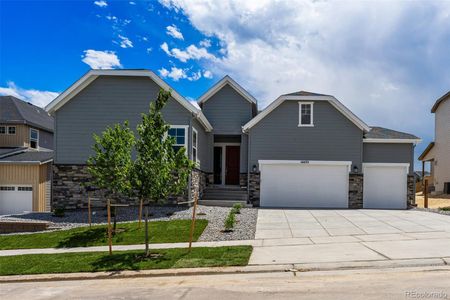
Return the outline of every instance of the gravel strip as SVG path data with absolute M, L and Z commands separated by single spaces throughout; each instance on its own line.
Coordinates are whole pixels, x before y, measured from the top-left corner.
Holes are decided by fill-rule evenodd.
M 241 213 L 236 215 L 236 224 L 235 229 L 231 232 L 223 232 L 224 226 L 224 222 L 231 208 L 229 207 L 205 206 L 198 205 L 197 208 L 197 219 L 208 219 L 208 225 L 199 239 L 199 241 L 243 240 L 254 239 L 256 227 L 257 213 L 257 208 L 242 208 Z M 49 222 L 49 230 L 43 232 L 58 230 L 65 230 L 82 226 L 86 226 L 88 222 L 87 210 L 79 210 L 75 211 L 66 211 L 64 217 L 56 217 L 49 213 L 30 213 L 18 215 L 4 216 L 0 216 L 0 221 L 17 222 L 25 221 L 28 222 Z M 191 219 L 192 215 L 192 207 L 158 206 L 154 206 L 149 209 L 150 216 L 149 217 L 150 221 L 157 221 L 183 219 Z M 138 217 L 138 207 L 118 207 L 117 222 L 128 222 L 137 221 Z M 92 224 L 106 224 L 107 220 L 106 210 L 94 210 L 92 217 Z M 13 233 L 16 234 L 29 234 L 27 233 Z
M 423 211 L 429 212 L 436 213 L 444 215 L 446 215 L 450 216 L 450 211 L 438 210 L 440 209 L 432 208 L 414 208 L 414 210 Z

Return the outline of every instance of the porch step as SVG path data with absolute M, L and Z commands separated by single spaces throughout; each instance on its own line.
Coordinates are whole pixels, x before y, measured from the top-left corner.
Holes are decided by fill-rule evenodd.
M 215 188 L 208 188 L 204 190 L 202 199 L 215 200 L 224 200 L 243 201 L 247 201 L 247 191 L 238 187 L 236 188 L 219 188 L 213 187 Z
M 206 200 L 199 200 L 198 203 L 199 205 L 210 206 L 233 207 L 232 206 L 237 203 L 238 203 L 242 205 L 244 207 L 252 207 L 252 205 L 247 203 L 246 201 L 242 201 L 224 200 L 208 200 L 204 199 Z

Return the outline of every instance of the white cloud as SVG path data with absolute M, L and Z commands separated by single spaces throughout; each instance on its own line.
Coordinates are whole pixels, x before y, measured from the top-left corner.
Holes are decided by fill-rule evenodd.
M 115 16 L 108 15 L 107 17 L 106 15 L 106 19 L 113 21 L 117 21 L 119 19 Z
M 307 90 L 334 95 L 370 125 L 378 125 L 413 133 L 424 138 L 424 144 L 433 137 L 432 115 L 427 113 L 436 98 L 447 91 L 450 78 L 450 68 L 442 68 L 450 64 L 450 26 L 450 2 L 427 2 L 427 6 L 420 2 L 348 1 L 250 1 L 211 1 L 206 4 L 201 0 L 163 0 L 161 4 L 185 15 L 193 26 L 207 36 L 213 36 L 219 39 L 222 56 L 208 62 L 216 74 L 229 74 L 259 99 L 259 107 L 263 108 L 281 94 L 301 90 Z M 168 49 L 170 55 L 174 56 L 173 50 Z
M 148 54 L 152 52 L 153 49 L 150 47 L 146 49 L 146 51 Z
M 120 47 L 123 48 L 133 48 L 133 44 L 131 40 L 128 40 L 130 39 L 126 37 L 121 35 L 118 35 L 118 36 L 120 40 Z
M 212 79 L 213 76 L 211 72 L 212 71 L 206 70 L 203 72 L 203 77 L 207 78 L 208 79 Z
M 173 24 L 166 27 L 167 31 L 166 32 L 168 35 L 173 37 L 174 38 L 178 39 L 183 40 L 184 38 L 182 34 L 179 30 L 176 25 Z
M 93 69 L 108 69 L 121 68 L 122 66 L 119 59 L 114 51 L 99 51 L 90 49 L 84 51 L 84 55 L 82 55 L 82 61 L 87 64 Z
M 130 1 L 129 4 L 132 5 L 136 5 L 136 2 L 132 1 Z
M 211 60 L 215 60 L 216 58 L 215 56 L 208 52 L 206 48 L 198 48 L 197 46 L 193 45 L 188 46 L 185 50 L 181 50 L 177 48 L 175 48 L 169 49 L 169 45 L 165 42 L 160 46 L 163 51 L 168 55 L 176 58 L 182 62 L 186 62 L 191 59 L 196 60 L 204 59 Z
M 158 70 L 159 73 L 161 77 L 166 78 L 170 78 L 174 81 L 178 81 L 181 79 L 186 79 L 190 81 L 195 81 L 199 80 L 202 76 L 201 71 L 193 72 L 192 71 L 190 75 L 188 75 L 189 71 L 189 69 L 183 69 L 175 67 L 171 67 L 170 71 L 165 68 L 162 68 Z
M 95 1 L 94 4 L 100 7 L 104 7 L 108 6 L 108 3 L 107 2 L 103 0 L 98 0 L 100 1 Z
M 32 89 L 24 89 L 19 87 L 13 82 L 8 82 L 6 87 L 0 87 L 0 95 L 10 95 L 29 102 L 37 106 L 43 107 L 58 96 L 60 93 L 48 91 L 44 91 Z
M 205 39 L 201 41 L 200 41 L 199 45 L 203 47 L 208 48 L 211 46 L 211 41 L 209 39 Z
M 187 76 L 185 72 L 185 70 L 175 67 L 172 67 L 170 71 L 164 68 L 158 70 L 161 76 L 165 78 L 166 77 L 170 78 L 174 81 L 178 81 L 181 79 L 187 78 Z

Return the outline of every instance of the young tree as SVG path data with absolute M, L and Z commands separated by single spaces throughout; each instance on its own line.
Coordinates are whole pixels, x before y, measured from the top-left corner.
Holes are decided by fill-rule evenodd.
M 189 176 L 194 164 L 190 161 L 186 155 L 186 148 L 181 148 L 176 152 L 173 147 L 175 140 L 167 135 L 170 127 L 163 119 L 161 111 L 167 102 L 170 96 L 170 91 L 160 90 L 156 101 L 150 103 L 149 114 L 142 114 L 142 123 L 137 127 L 138 137 L 136 144 L 137 157 L 134 166 L 134 180 L 133 188 L 140 200 L 145 202 L 146 207 L 145 214 L 145 255 L 149 256 L 148 215 L 148 207 L 150 203 L 163 202 L 171 195 L 176 195 L 181 193 L 186 189 Z
M 131 179 L 133 168 L 133 163 L 131 154 L 135 143 L 135 138 L 133 133 L 128 126 L 127 120 L 123 125 L 117 123 L 112 127 L 107 127 L 105 131 L 99 136 L 95 134 L 93 136 L 95 143 L 93 147 L 94 155 L 90 156 L 88 160 L 88 172 L 92 175 L 91 184 L 97 187 L 112 193 L 113 199 L 125 195 L 130 195 L 132 186 Z M 116 224 L 116 218 L 114 218 L 114 231 Z

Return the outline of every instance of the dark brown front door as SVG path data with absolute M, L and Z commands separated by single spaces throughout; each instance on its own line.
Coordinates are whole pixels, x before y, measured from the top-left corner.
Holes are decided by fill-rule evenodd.
M 230 185 L 238 185 L 239 183 L 239 177 L 240 155 L 240 146 L 226 146 L 226 157 L 225 184 Z

